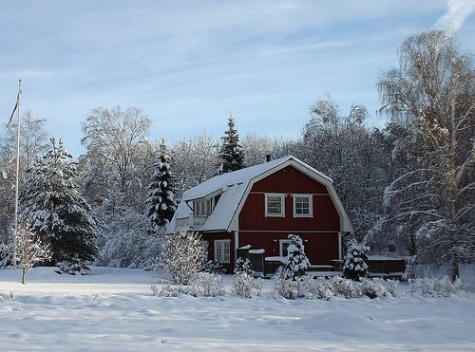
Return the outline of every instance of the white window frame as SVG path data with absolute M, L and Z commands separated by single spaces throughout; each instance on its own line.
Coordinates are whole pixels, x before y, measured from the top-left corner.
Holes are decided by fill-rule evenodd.
M 267 193 L 269 194 L 265 194 L 265 216 L 268 217 L 285 217 L 285 196 L 284 194 L 276 193 Z M 279 213 L 269 212 L 268 202 L 270 197 L 278 197 L 280 198 L 281 208 L 281 212 Z
M 293 197 L 293 213 L 294 217 L 313 217 L 313 196 L 310 194 L 294 194 Z M 308 199 L 309 207 L 309 213 L 307 214 L 298 214 L 297 211 L 297 198 L 306 198 Z
M 212 203 L 210 200 L 206 200 L 202 199 L 204 200 L 198 200 L 194 201 L 194 216 L 197 217 L 205 217 L 209 216 L 211 209 Z
M 287 245 L 287 249 L 289 244 L 290 245 L 292 241 L 289 239 L 280 239 L 279 242 L 279 256 L 282 257 L 287 257 L 287 255 L 284 255 L 284 245 Z
M 231 241 L 226 239 L 222 240 L 214 240 L 214 260 L 217 262 L 222 263 L 229 264 L 231 260 Z

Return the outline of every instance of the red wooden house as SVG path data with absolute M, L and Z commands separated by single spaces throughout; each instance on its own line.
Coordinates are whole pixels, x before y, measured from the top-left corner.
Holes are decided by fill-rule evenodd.
M 168 232 L 174 232 L 187 229 L 199 232 L 207 245 L 208 259 L 221 263 L 228 272 L 232 272 L 239 248 L 245 248 L 253 257 L 253 270 L 264 271 L 264 260 L 276 260 L 287 255 L 286 250 L 289 243 L 288 235 L 292 233 L 300 236 L 304 242 L 306 254 L 314 268 L 331 268 L 335 260 L 342 260 L 342 234 L 353 231 L 347 215 L 336 193 L 331 179 L 294 157 L 288 156 L 237 171 L 216 176 L 186 191 L 174 217 L 169 225 Z

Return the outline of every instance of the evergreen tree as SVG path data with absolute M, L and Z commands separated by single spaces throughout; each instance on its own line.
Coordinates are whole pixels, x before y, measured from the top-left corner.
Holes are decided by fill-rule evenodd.
M 290 234 L 289 233 L 288 237 L 291 241 L 287 249 L 288 255 L 283 266 L 282 275 L 284 279 L 292 279 L 299 278 L 305 275 L 305 270 L 311 265 L 304 251 L 304 246 L 301 239 L 298 235 Z
M 52 137 L 51 142 L 52 148 L 41 158 L 37 158 L 31 168 L 27 170 L 27 181 L 20 195 L 20 221 L 31 224 L 33 232 L 39 237 L 42 243 L 49 246 L 53 262 L 80 260 L 93 260 L 97 258 L 97 250 L 95 242 L 98 233 L 96 221 L 92 215 L 92 211 L 88 203 L 80 196 L 78 191 L 79 187 L 76 181 L 78 175 L 76 169 L 76 162 L 72 161 L 72 156 L 65 150 L 61 141 L 57 144 Z
M 166 147 L 162 145 L 162 151 L 156 166 L 149 189 L 149 192 L 146 201 L 149 205 L 148 211 L 148 215 L 155 227 L 166 226 L 172 218 L 176 210 L 177 206 L 175 195 L 176 191 L 173 179 L 172 169 L 170 164 L 171 160 L 170 156 L 166 154 Z
M 222 172 L 230 172 L 238 170 L 244 168 L 244 150 L 242 146 L 239 141 L 239 135 L 235 126 L 235 122 L 231 114 L 228 120 L 228 129 L 229 130 L 225 131 L 225 136 L 221 138 L 223 142 L 220 151 L 220 155 L 222 159 L 223 163 Z
M 366 263 L 368 259 L 366 254 L 369 248 L 363 245 L 356 242 L 356 240 L 351 240 L 348 245 L 347 253 L 345 257 L 345 261 L 344 265 L 343 274 L 344 277 L 352 280 L 359 281 L 363 277 L 367 277 L 368 267 Z

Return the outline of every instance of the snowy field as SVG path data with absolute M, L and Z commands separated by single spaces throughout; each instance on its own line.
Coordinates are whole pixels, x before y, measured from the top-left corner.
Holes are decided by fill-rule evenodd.
M 214 298 L 185 296 L 170 298 L 152 296 L 151 285 L 158 282 L 149 271 L 93 267 L 88 276 L 57 275 L 52 268 L 35 268 L 28 274 L 26 286 L 19 283 L 20 273 L 12 269 L 0 269 L 0 351 L 259 351 L 435 351 L 475 351 L 475 293 L 467 292 L 453 297 L 433 298 L 411 295 L 406 284 L 401 284 L 399 298 L 371 299 L 367 298 L 349 299 L 337 298 L 330 301 L 312 300 L 287 300 L 273 296 L 273 280 L 266 280 L 260 296 L 246 299 L 228 295 Z

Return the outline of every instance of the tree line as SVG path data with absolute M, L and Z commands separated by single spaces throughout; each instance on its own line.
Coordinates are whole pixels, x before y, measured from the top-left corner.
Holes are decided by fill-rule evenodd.
M 80 260 L 93 259 L 102 265 L 146 267 L 158 257 L 160 239 L 166 225 L 171 218 L 183 191 L 221 173 L 260 163 L 270 154 L 275 158 L 291 154 L 331 177 L 355 230 L 352 239 L 370 246 L 374 253 L 385 254 L 389 245 L 396 246 L 399 253 L 412 256 L 412 263 L 451 263 L 453 277 L 457 276 L 460 261 L 473 259 L 475 247 L 475 71 L 469 55 L 462 52 L 455 37 L 439 30 L 409 36 L 399 48 L 399 66 L 384 71 L 376 78 L 382 106 L 379 111 L 388 121 L 383 128 L 370 127 L 366 122 L 368 112 L 364 105 L 354 105 L 345 113 L 330 96 L 315 102 L 310 110 L 311 117 L 294 139 L 280 139 L 249 133 L 240 137 L 233 116 L 228 117 L 227 129 L 219 140 L 205 134 L 168 144 L 164 140 L 151 141 L 148 137 L 152 122 L 143 110 L 135 107 L 94 108 L 82 124 L 82 143 L 87 151 L 74 161 L 60 141 L 48 140 L 43 119 L 34 118 L 30 112 L 26 112 L 22 128 L 20 202 L 22 219 L 30 225 L 32 232 L 53 247 L 60 243 L 53 256 L 57 262 L 73 255 Z M 0 180 L 0 259 L 5 258 L 11 238 L 13 211 L 14 126 L 4 130 L 1 141 L 0 160 L 3 176 Z M 77 253 L 82 244 L 88 248 L 79 257 Z

